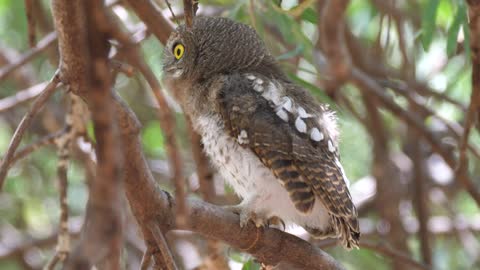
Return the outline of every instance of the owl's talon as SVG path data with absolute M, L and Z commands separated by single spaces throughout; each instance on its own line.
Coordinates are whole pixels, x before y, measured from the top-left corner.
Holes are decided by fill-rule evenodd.
M 234 213 L 238 214 L 240 217 L 240 225 L 242 228 L 246 226 L 250 220 L 251 221 L 252 221 L 257 228 L 264 228 L 269 226 L 269 220 L 266 216 L 259 213 L 254 213 L 256 212 L 252 211 L 242 203 L 242 204 L 230 206 L 224 206 L 223 208 Z
M 267 226 L 270 227 L 271 225 L 280 226 L 278 227 L 282 226 L 281 227 L 284 232 L 286 228 L 285 222 L 282 219 L 277 216 L 271 216 L 267 221 Z

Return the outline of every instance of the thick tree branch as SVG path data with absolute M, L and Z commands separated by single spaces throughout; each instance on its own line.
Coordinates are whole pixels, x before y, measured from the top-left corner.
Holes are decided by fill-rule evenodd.
M 328 60 L 330 75 L 334 77 L 337 83 L 342 83 L 350 73 L 348 59 L 345 54 L 346 52 L 343 41 L 344 23 L 343 15 L 349 2 L 348 0 L 328 0 L 326 5 L 318 4 L 323 12 L 321 16 L 318 17 L 323 19 L 318 23 L 319 29 L 321 31 L 323 39 L 322 47 Z

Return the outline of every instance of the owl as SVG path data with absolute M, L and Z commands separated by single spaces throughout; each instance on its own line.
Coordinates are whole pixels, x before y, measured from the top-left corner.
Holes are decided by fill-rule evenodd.
M 334 113 L 325 105 L 319 104 L 310 93 L 287 78 L 254 29 L 249 26 L 221 17 L 196 17 L 191 28 L 180 26 L 172 33 L 165 47 L 163 68 L 165 84 L 184 111 L 190 118 L 196 131 L 201 135 L 205 151 L 219 172 L 243 201 L 239 204 L 230 208 L 240 216 L 241 227 L 252 220 L 257 227 L 265 226 L 274 221 L 290 224 L 294 223 L 301 226 L 315 238 L 337 237 L 345 248 L 357 247 L 360 235 L 356 209 L 348 189 L 348 180 L 339 160 L 338 143 L 339 134 Z

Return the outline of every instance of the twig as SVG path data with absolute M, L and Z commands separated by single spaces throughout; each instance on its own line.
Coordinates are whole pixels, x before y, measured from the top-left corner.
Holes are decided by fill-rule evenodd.
M 154 222 L 152 222 L 149 226 L 151 231 L 163 257 L 166 269 L 169 270 L 174 270 L 178 269 L 174 261 L 171 253 L 169 249 L 166 241 L 163 234 L 158 225 Z
M 451 168 L 457 168 L 457 163 L 451 153 L 444 149 L 442 145 L 424 126 L 418 119 L 409 112 L 404 110 L 392 100 L 386 96 L 386 95 L 379 85 L 358 69 L 352 68 L 352 81 L 361 89 L 368 92 L 366 94 L 372 94 L 391 112 L 414 128 L 417 133 L 421 136 L 431 145 L 433 150 L 439 154 Z M 458 175 L 458 181 L 463 185 L 479 206 L 480 204 L 480 194 L 468 174 L 463 173 Z
M 173 11 L 170 3 L 169 0 L 165 0 L 165 2 L 172 16 L 174 22 L 178 25 L 179 22 L 178 21 Z
M 28 38 L 30 47 L 34 48 L 35 44 L 35 28 L 36 24 L 35 19 L 33 12 L 34 7 L 33 4 L 32 0 L 24 0 L 25 6 L 27 20 L 28 30 Z
M 419 226 L 418 237 L 419 235 L 421 253 L 423 262 L 428 265 L 432 265 L 432 258 L 430 240 L 430 233 L 428 229 L 429 209 L 429 205 L 427 183 L 427 178 L 425 170 L 427 167 L 425 159 L 425 154 L 422 146 L 423 140 L 419 140 L 414 135 L 416 134 L 412 131 L 409 131 L 409 137 L 407 143 L 406 151 L 413 163 L 413 171 L 412 180 L 414 189 L 412 202 L 418 219 Z M 417 111 L 413 107 L 412 111 Z
M 34 98 L 40 94 L 45 88 L 47 86 L 48 82 L 44 82 L 30 87 L 24 90 L 18 91 L 15 95 L 0 99 L 0 113 L 7 111 Z
M 187 28 L 191 28 L 193 24 L 193 18 L 195 15 L 195 11 L 194 6 L 196 2 L 197 1 L 189 0 L 183 0 L 184 9 L 185 19 L 185 24 Z M 198 3 L 197 4 L 198 6 Z
M 27 252 L 33 248 L 46 248 L 51 246 L 55 244 L 58 237 L 58 232 L 55 232 L 49 236 L 42 238 L 35 239 L 29 240 L 18 245 L 14 246 L 7 250 L 3 250 L 0 254 L 0 261 L 20 255 Z M 72 238 L 78 238 L 79 234 L 79 230 L 75 229 L 71 234 Z
M 29 65 L 17 69 L 11 73 L 11 80 L 15 82 L 17 87 L 22 88 L 27 88 L 35 84 L 38 81 L 35 77 L 33 66 Z M 0 43 L 0 68 L 11 64 L 12 63 L 17 61 L 21 54 L 15 49 L 10 47 L 5 46 L 5 45 Z
M 173 27 L 169 20 L 162 16 L 162 14 L 158 7 L 149 0 L 127 0 L 127 1 L 137 15 L 147 26 L 150 32 L 152 32 L 164 45 L 169 37 Z
M 446 126 L 450 134 L 457 139 L 461 139 L 461 132 L 460 127 L 456 126 L 449 121 L 443 117 L 439 115 L 434 111 L 426 106 L 425 106 L 412 96 L 412 92 L 407 89 L 400 87 L 400 84 L 391 83 L 389 88 L 395 92 L 405 97 L 412 106 L 412 109 L 416 110 L 419 114 L 425 116 L 423 117 L 430 116 L 436 118 Z M 480 159 L 480 151 L 474 146 L 469 143 L 467 147 L 473 155 Z
M 152 253 L 152 251 L 150 247 L 147 247 L 147 248 L 143 255 L 141 263 L 140 270 L 147 270 L 149 267 L 151 263 Z
M 12 167 L 15 163 L 29 155 L 42 147 L 55 143 L 55 140 L 60 137 L 67 133 L 64 129 L 62 131 L 52 134 L 50 134 L 37 141 L 18 150 L 12 159 L 11 159 L 9 167 Z
M 67 179 L 68 165 L 72 144 L 76 138 L 84 133 L 86 124 L 84 120 L 84 115 L 87 114 L 80 98 L 72 93 L 70 93 L 70 107 L 65 119 L 66 126 L 62 135 L 55 138 L 59 160 L 57 164 L 57 172 L 59 191 L 60 217 L 57 246 L 54 256 L 44 269 L 53 269 L 57 263 L 65 261 L 70 252 L 70 237 L 68 229 L 68 216 L 67 191 L 68 183 Z
M 53 77 L 42 92 L 36 99 L 29 110 L 22 119 L 15 132 L 9 144 L 7 151 L 2 160 L 0 167 L 0 191 L 2 190 L 3 184 L 9 168 L 12 159 L 16 150 L 19 145 L 24 134 L 26 130 L 30 125 L 34 117 L 41 109 L 45 103 L 49 98 L 55 91 L 59 83 L 58 73 L 56 72 Z
M 51 32 L 38 42 L 38 44 L 25 53 L 19 58 L 14 62 L 4 67 L 0 68 L 0 82 L 11 73 L 18 68 L 30 61 L 34 57 L 46 49 L 53 44 L 57 37 L 56 32 Z
M 56 252 L 53 256 L 47 263 L 43 268 L 43 270 L 51 270 L 55 269 L 55 267 L 61 260 L 61 258 L 59 254 L 57 253 Z
M 68 185 L 67 176 L 70 147 L 72 138 L 70 131 L 57 139 L 56 142 L 58 149 L 59 160 L 57 166 L 57 173 L 59 189 L 60 218 L 56 250 L 54 255 L 47 265 L 43 268 L 46 270 L 50 270 L 54 269 L 57 263 L 62 262 L 66 259 L 70 251 L 70 237 L 68 229 L 68 216 L 67 193 L 67 187 Z M 67 128 L 68 131 L 71 127 Z
M 110 65 L 112 68 L 122 72 L 128 77 L 132 77 L 133 76 L 135 71 L 133 67 L 125 63 L 118 61 L 114 60 L 110 60 Z
M 153 258 L 153 269 L 158 269 L 163 270 L 163 266 L 167 263 L 165 263 L 164 254 L 163 254 L 160 246 L 158 245 L 156 240 L 150 228 L 148 223 L 144 224 L 145 223 L 141 223 L 140 225 L 148 253 L 144 253 L 144 257 L 147 256 L 151 257 L 149 259 Z

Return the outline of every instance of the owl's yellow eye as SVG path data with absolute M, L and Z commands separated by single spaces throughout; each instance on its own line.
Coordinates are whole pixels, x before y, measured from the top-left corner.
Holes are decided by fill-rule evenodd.
M 180 59 L 183 55 L 185 50 L 184 45 L 180 44 L 179 44 L 175 45 L 175 46 L 173 50 L 173 53 L 174 55 L 177 60 Z

